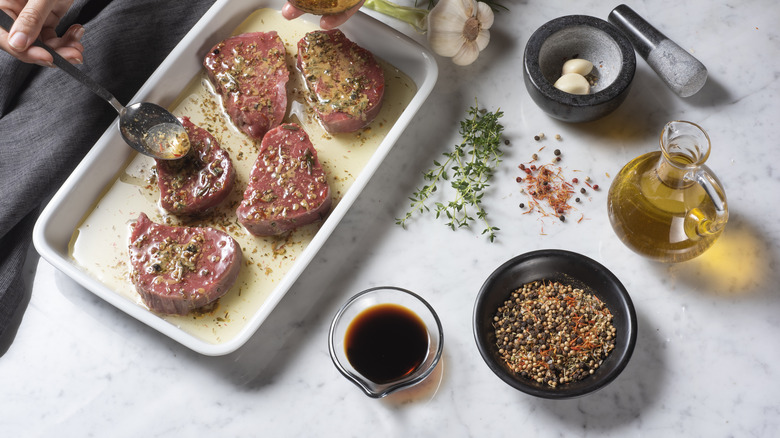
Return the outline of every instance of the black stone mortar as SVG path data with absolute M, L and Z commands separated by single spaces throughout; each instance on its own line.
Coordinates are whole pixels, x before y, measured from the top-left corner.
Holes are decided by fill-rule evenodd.
M 551 117 L 568 122 L 584 122 L 598 119 L 614 111 L 625 99 L 629 91 L 636 69 L 636 59 L 633 46 L 625 35 L 608 22 L 594 17 L 582 15 L 572 15 L 556 18 L 546 23 L 534 32 L 527 43 L 524 54 L 524 79 L 528 92 L 536 104 Z M 588 95 L 575 95 L 556 89 L 553 84 L 561 76 L 562 66 L 567 60 L 575 58 L 586 59 L 594 64 L 592 75 L 595 80 Z

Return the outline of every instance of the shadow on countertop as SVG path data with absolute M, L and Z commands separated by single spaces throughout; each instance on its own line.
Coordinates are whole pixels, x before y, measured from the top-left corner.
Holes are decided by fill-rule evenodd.
M 664 387 L 664 377 L 665 348 L 658 332 L 652 329 L 648 319 L 637 308 L 638 330 L 637 346 L 627 367 L 614 382 L 597 392 L 580 398 L 565 400 L 553 400 L 539 399 L 540 414 L 550 416 L 550 424 L 557 422 L 566 422 L 572 429 L 585 428 L 596 434 L 605 433 L 635 422 L 642 412 L 648 412 L 659 400 Z
M 780 272 L 772 268 L 779 262 L 770 242 L 763 236 L 759 227 L 751 221 L 750 217 L 733 210 L 722 234 L 706 252 L 690 261 L 677 264 L 656 264 L 657 275 L 667 277 L 703 294 L 729 299 L 778 297 L 777 286 L 780 281 Z

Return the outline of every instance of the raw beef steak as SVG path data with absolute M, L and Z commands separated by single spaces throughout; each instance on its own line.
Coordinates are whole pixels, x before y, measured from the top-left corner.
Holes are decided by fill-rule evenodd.
M 286 62 L 286 50 L 282 41 L 275 31 L 247 33 L 228 38 L 214 46 L 205 58 L 204 63 L 207 73 L 216 90 L 221 96 L 227 113 L 233 122 L 239 129 L 255 139 L 261 139 L 268 130 L 279 125 L 282 121 L 287 109 L 287 98 L 286 87 L 289 77 Z
M 296 124 L 283 124 L 267 133 L 261 144 L 259 155 L 250 173 L 249 182 L 242 201 L 237 210 L 238 221 L 253 235 L 262 236 L 277 235 L 324 218 L 328 212 L 332 202 L 326 176 L 317 157 L 317 153 L 305 131 Z
M 184 315 L 193 310 L 211 303 L 226 293 L 236 281 L 243 258 L 240 246 L 232 237 L 222 231 L 206 227 L 174 227 L 153 222 L 142 212 L 136 222 L 132 224 L 129 249 L 132 281 L 143 300 L 151 310 L 162 313 Z
M 204 213 L 224 200 L 230 193 L 234 185 L 236 172 L 228 153 L 222 149 L 216 139 L 207 131 L 193 124 L 187 117 L 181 119 L 190 140 L 191 150 L 185 157 L 177 160 L 157 160 L 157 180 L 161 195 L 161 206 L 168 212 L 179 215 L 194 215 Z
M 310 95 L 308 99 L 324 128 L 331 133 L 340 133 L 356 131 L 368 125 L 378 114 L 381 108 L 385 85 L 383 71 L 371 52 L 359 46 L 350 40 L 338 29 L 326 31 L 314 31 L 306 34 L 298 43 L 297 67 L 302 72 Z

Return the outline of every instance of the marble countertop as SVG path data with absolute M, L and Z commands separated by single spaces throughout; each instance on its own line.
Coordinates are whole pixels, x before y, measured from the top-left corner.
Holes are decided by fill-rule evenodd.
M 616 112 L 594 123 L 566 124 L 544 115 L 529 98 L 520 75 L 524 44 L 539 25 L 560 15 L 585 14 L 605 18 L 613 7 L 594 0 L 549 2 L 508 0 L 510 11 L 497 14 L 488 46 L 474 65 L 458 67 L 439 57 L 440 76 L 433 93 L 337 229 L 276 309 L 244 347 L 224 357 L 207 357 L 191 351 L 112 307 L 33 254 L 28 260 L 30 300 L 14 341 L 0 359 L 0 427 L 7 436 L 441 436 L 453 437 L 518 436 L 776 436 L 780 423 L 780 342 L 780 268 L 780 223 L 775 216 L 780 192 L 779 142 L 780 100 L 780 8 L 774 0 L 740 0 L 729 2 L 630 1 L 626 3 L 709 67 L 709 81 L 697 95 L 683 100 L 670 91 L 640 57 L 630 96 Z M 635 303 L 639 325 L 636 349 L 626 369 L 612 384 L 594 394 L 567 401 L 542 400 L 521 393 L 504 384 L 489 370 L 477 352 L 470 321 L 476 293 L 490 272 L 512 256 L 541 248 L 561 248 L 585 254 L 609 268 L 625 284 Z M 607 219 L 606 198 L 611 179 L 629 159 L 657 149 L 657 138 L 666 121 L 685 119 L 702 125 L 713 142 L 708 165 L 726 186 L 731 219 L 722 237 L 707 253 L 691 262 L 670 265 L 651 262 L 631 252 L 616 237 Z M 379 285 L 393 285 L 416 291 L 430 302 L 441 318 L 445 335 L 444 357 L 434 374 L 418 387 L 378 400 L 370 399 L 340 375 L 329 359 L 326 338 L 331 318 L 343 302 L 360 290 Z M 431 163 L 459 141 L 458 124 L 476 98 L 490 111 L 501 108 L 509 146 L 484 201 L 492 224 L 501 228 L 496 242 L 490 244 L 477 227 L 453 231 L 431 215 L 417 216 L 404 229 L 395 224 Z M 522 214 L 517 167 L 541 146 L 532 138 L 539 133 L 563 152 L 565 169 L 590 175 L 602 188 L 577 207 L 584 220 L 560 222 Z M 420 42 L 425 40 L 404 24 L 379 17 Z

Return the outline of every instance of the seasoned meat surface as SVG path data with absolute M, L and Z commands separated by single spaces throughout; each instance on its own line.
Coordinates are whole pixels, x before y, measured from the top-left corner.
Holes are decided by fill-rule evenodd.
M 314 31 L 306 34 L 298 43 L 297 66 L 302 73 L 309 93 L 308 99 L 324 128 L 331 133 L 342 133 L 356 131 L 368 125 L 378 114 L 381 108 L 385 86 L 383 70 L 376 60 L 372 53 L 351 41 L 338 29 L 326 31 Z
M 248 186 L 245 191 L 243 199 L 237 210 L 238 221 L 251 233 L 258 236 L 278 235 L 324 218 L 331 206 L 332 201 L 325 173 L 317 157 L 317 153 L 305 131 L 298 124 L 283 124 L 267 133 L 261 144 L 259 155 L 251 170 Z
M 289 77 L 285 58 L 286 52 L 283 42 L 275 31 L 247 33 L 231 37 L 219 43 L 212 48 L 204 59 L 204 65 L 208 75 L 217 93 L 221 96 L 227 113 L 237 128 L 253 138 L 261 139 L 268 130 L 279 125 L 282 121 L 287 109 L 287 98 L 286 87 Z
M 227 152 L 221 148 L 216 139 L 207 131 L 193 124 L 187 117 L 181 119 L 190 140 L 191 150 L 185 157 L 177 160 L 157 160 L 157 182 L 161 194 L 160 203 L 164 210 L 177 215 L 196 215 L 204 213 L 220 203 L 229 195 L 234 185 L 236 173 L 232 162 Z
M 183 315 L 213 302 L 225 294 L 236 281 L 243 258 L 240 246 L 232 237 L 222 231 L 206 227 L 174 227 L 153 222 L 142 212 L 131 226 L 129 251 L 132 281 L 145 304 L 152 310 L 160 313 Z

